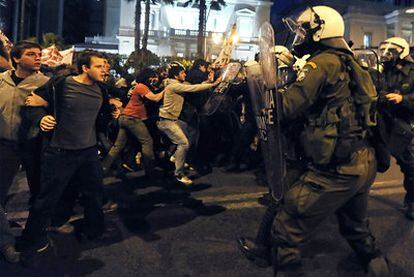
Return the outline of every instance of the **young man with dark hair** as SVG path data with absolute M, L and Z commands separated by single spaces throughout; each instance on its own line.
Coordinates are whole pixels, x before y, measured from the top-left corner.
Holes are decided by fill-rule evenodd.
M 29 216 L 22 237 L 22 259 L 28 260 L 37 253 L 47 248 L 49 243 L 47 237 L 46 228 L 50 219 L 58 204 L 65 189 L 71 180 L 75 179 L 81 186 L 85 202 L 85 219 L 81 228 L 81 233 L 89 239 L 93 239 L 102 235 L 104 231 L 104 216 L 102 210 L 102 169 L 96 146 L 96 131 L 105 127 L 111 116 L 111 111 L 107 93 L 97 85 L 105 78 L 105 59 L 100 53 L 92 51 L 86 51 L 78 57 L 78 67 L 81 71 L 78 76 L 60 77 L 54 79 L 35 92 L 49 103 L 48 107 L 33 108 L 30 114 L 45 135 L 45 146 L 42 153 L 41 170 L 41 178 L 42 186 L 39 194 L 30 210 Z
M 178 119 L 182 109 L 184 101 L 184 94 L 187 93 L 204 91 L 217 85 L 221 81 L 220 77 L 216 82 L 212 83 L 192 85 L 182 83 L 185 81 L 186 75 L 184 68 L 179 65 L 177 65 L 170 68 L 168 74 L 169 79 L 167 79 L 164 94 L 163 104 L 159 111 L 159 115 L 160 119 L 157 123 L 159 130 L 165 134 L 171 141 L 178 146 L 174 155 L 175 170 L 174 174 L 177 180 L 185 185 L 192 185 L 192 180 L 187 177 L 184 173 L 184 165 L 187 152 L 189 148 L 189 141 L 182 129 L 178 123 Z
M 39 72 L 41 53 L 41 48 L 38 44 L 25 42 L 19 42 L 11 49 L 11 57 L 15 70 L 10 69 L 0 75 L 0 251 L 7 260 L 11 262 L 15 262 L 19 259 L 14 249 L 14 238 L 11 234 L 8 228 L 9 224 L 4 213 L 8 191 L 18 170 L 20 164 L 24 165 L 26 170 L 26 174 L 32 198 L 33 199 L 39 191 L 40 183 L 40 168 L 39 164 L 40 156 L 40 143 L 38 133 L 38 128 L 32 126 L 29 120 L 23 116 L 26 109 L 25 104 L 32 91 L 45 84 L 50 79 Z
M 18 61 L 15 59 L 20 59 L 25 54 L 30 56 L 34 56 L 38 53 L 31 51 L 31 53 L 24 53 L 27 52 L 27 49 L 36 49 L 40 51 L 40 53 L 42 49 L 40 45 L 36 43 L 27 41 L 21 41 L 12 47 L 12 48 L 10 52 L 10 56 L 13 67 L 16 68 Z

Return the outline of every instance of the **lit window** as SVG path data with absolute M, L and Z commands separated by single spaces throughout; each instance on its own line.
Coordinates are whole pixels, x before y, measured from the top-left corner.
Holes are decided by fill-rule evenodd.
M 237 21 L 238 33 L 240 37 L 249 38 L 251 37 L 253 32 L 254 22 L 252 18 L 248 17 L 239 17 Z
M 368 48 L 372 46 L 372 33 L 365 33 L 363 39 L 363 43 L 364 47 Z

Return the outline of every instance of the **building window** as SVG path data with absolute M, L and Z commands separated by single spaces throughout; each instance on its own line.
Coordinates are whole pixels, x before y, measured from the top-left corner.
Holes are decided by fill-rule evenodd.
M 391 24 L 387 24 L 387 37 L 394 37 L 395 35 L 395 23 L 389 23 Z
M 248 8 L 245 8 L 240 10 L 236 11 L 237 21 L 236 20 L 238 35 L 242 38 L 250 38 L 254 35 L 253 34 L 255 19 L 255 14 L 253 10 Z
M 251 37 L 253 32 L 254 22 L 252 18 L 248 17 L 238 17 L 237 21 L 238 33 L 240 37 L 249 38 Z
M 363 40 L 363 46 L 366 48 L 368 48 L 372 46 L 372 33 L 364 33 Z
M 401 25 L 402 29 L 401 27 L 402 36 L 407 42 L 411 43 L 412 41 L 412 27 L 413 29 L 412 23 L 404 23 Z

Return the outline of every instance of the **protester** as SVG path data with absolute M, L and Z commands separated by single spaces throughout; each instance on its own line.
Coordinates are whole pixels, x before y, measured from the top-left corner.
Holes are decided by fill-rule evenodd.
M 13 65 L 16 69 L 10 69 L 0 75 L 0 191 L 0 219 L 1 223 L 0 240 L 0 251 L 9 262 L 17 262 L 18 256 L 14 249 L 14 238 L 8 229 L 8 224 L 4 214 L 4 210 L 9 189 L 18 171 L 20 164 L 24 165 L 32 200 L 37 197 L 40 189 L 40 150 L 41 142 L 38 134 L 39 128 L 31 125 L 30 120 L 24 116 L 26 109 L 27 97 L 31 95 L 32 91 L 45 84 L 49 78 L 38 72 L 40 68 L 41 48 L 39 44 L 22 41 L 13 46 L 10 54 Z M 38 105 L 34 102 L 39 98 L 33 97 L 33 105 Z
M 113 162 L 118 156 L 127 143 L 127 132 L 130 132 L 141 144 L 145 170 L 145 173 L 148 178 L 154 178 L 154 159 L 153 141 L 144 122 L 147 118 L 147 112 L 144 103 L 144 99 L 156 102 L 160 101 L 163 97 L 164 93 L 154 94 L 151 90 L 157 77 L 156 71 L 146 68 L 141 71 L 136 80 L 137 84 L 132 91 L 130 100 L 124 109 L 119 119 L 120 130 L 114 145 L 109 152 L 103 163 L 104 172 L 105 171 L 109 170 Z
M 197 153 L 200 134 L 200 120 L 199 115 L 203 105 L 208 97 L 208 90 L 205 90 L 198 93 L 190 93 L 184 94 L 184 101 L 182 110 L 179 117 L 178 123 L 189 140 L 189 149 L 186 161 L 189 165 L 197 169 L 198 172 L 201 173 L 204 162 L 201 157 L 197 157 Z M 199 84 L 210 81 L 213 81 L 214 76 L 214 72 L 209 72 L 208 69 L 210 65 L 209 63 L 202 59 L 196 59 L 188 73 L 186 80 L 191 84 Z
M 11 64 L 9 58 L 9 54 L 8 52 L 1 41 L 0 42 L 0 72 L 3 72 L 7 70 L 11 69 Z
M 44 134 L 45 146 L 42 154 L 41 167 L 41 179 L 42 185 L 40 193 L 35 199 L 22 235 L 22 257 L 24 261 L 29 263 L 38 253 L 47 249 L 49 244 L 46 234 L 46 227 L 67 185 L 74 177 L 81 186 L 85 205 L 85 217 L 79 234 L 89 239 L 99 238 L 104 232 L 104 218 L 102 210 L 102 168 L 99 160 L 96 145 L 96 131 L 105 127 L 111 116 L 111 112 L 107 93 L 98 86 L 98 82 L 102 82 L 105 76 L 104 66 L 105 59 L 100 53 L 93 51 L 86 51 L 78 57 L 77 64 L 79 75 L 53 79 L 35 92 L 49 103 L 48 107 L 32 108 L 30 112 L 34 122 L 39 125 Z
M 184 165 L 189 145 L 188 139 L 177 121 L 181 112 L 184 100 L 183 94 L 188 93 L 204 91 L 204 90 L 209 89 L 217 85 L 221 80 L 221 78 L 217 79 L 214 83 L 191 85 L 183 84 L 186 77 L 185 69 L 179 65 L 175 65 L 169 69 L 164 96 L 163 104 L 159 112 L 160 119 L 157 123 L 159 130 L 165 134 L 173 143 L 177 145 L 177 148 L 174 154 L 175 171 L 174 173 L 176 180 L 185 185 L 192 185 L 192 180 L 187 177 L 184 172 Z

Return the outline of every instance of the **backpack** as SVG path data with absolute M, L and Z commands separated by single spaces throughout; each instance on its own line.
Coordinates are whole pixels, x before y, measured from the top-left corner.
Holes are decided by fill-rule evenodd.
M 357 117 L 362 122 L 363 126 L 369 128 L 377 125 L 377 108 L 376 104 L 378 99 L 378 95 L 374 84 L 371 76 L 368 70 L 363 69 L 354 57 L 340 52 L 335 52 L 340 58 L 350 76 L 350 88 L 353 100 L 356 106 Z

